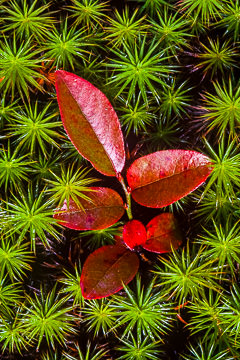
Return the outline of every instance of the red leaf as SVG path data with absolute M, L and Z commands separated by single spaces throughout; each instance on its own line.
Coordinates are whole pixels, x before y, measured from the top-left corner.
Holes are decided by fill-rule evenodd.
M 127 175 L 128 183 L 132 191 L 132 195 L 135 201 L 142 205 L 149 207 L 158 208 L 169 205 L 190 193 L 203 183 L 212 171 L 211 164 L 209 158 L 200 153 L 194 151 L 180 150 L 166 150 L 153 153 L 135 160 L 128 170 Z
M 125 243 L 131 250 L 135 247 L 139 245 L 142 245 L 146 243 L 147 237 L 145 226 L 139 221 L 137 220 L 131 220 L 124 225 L 123 230 L 123 239 Z
M 172 251 L 172 248 L 176 249 L 180 246 L 182 242 L 182 237 L 177 222 L 172 213 L 164 213 L 155 217 L 148 223 L 147 228 L 147 242 L 143 246 L 143 248 L 149 251 L 159 253 L 163 253 Z
M 67 204 L 65 202 L 60 212 L 59 211 L 54 214 L 54 218 L 55 218 L 66 227 L 77 230 L 97 230 L 106 228 L 112 225 L 118 221 L 123 215 L 125 210 L 124 206 L 123 201 L 119 194 L 113 190 L 109 188 L 101 187 L 91 187 L 90 189 L 96 190 L 93 192 L 89 192 L 88 197 L 93 201 L 80 200 L 81 203 L 84 209 L 84 211 L 72 200 L 70 201 L 69 208 L 67 208 Z
M 105 297 L 115 293 L 122 289 L 124 284 L 128 284 L 134 277 L 138 270 L 139 264 L 139 260 L 137 255 L 126 248 L 126 247 L 114 245 L 108 245 L 100 248 L 93 252 L 87 259 L 83 267 L 80 283 L 83 297 L 87 299 L 95 299 Z
M 57 96 L 62 120 L 66 131 L 71 141 L 82 156 L 91 162 L 94 167 L 100 172 L 106 175 L 113 176 L 122 171 L 125 163 L 125 154 L 123 137 L 118 117 L 109 101 L 102 92 L 87 81 L 71 73 L 59 69 L 56 73 L 56 86 Z

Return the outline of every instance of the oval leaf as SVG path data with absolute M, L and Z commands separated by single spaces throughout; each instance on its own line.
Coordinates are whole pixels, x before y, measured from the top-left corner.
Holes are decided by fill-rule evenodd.
M 132 250 L 134 247 L 145 244 L 147 239 L 147 235 L 145 226 L 139 221 L 137 220 L 131 220 L 124 225 L 123 230 L 123 239 L 126 245 Z
M 83 267 L 80 283 L 83 296 L 86 299 L 95 299 L 105 297 L 114 294 L 123 288 L 123 283 L 128 284 L 134 277 L 138 270 L 139 264 L 139 260 L 137 255 L 126 248 L 126 247 L 114 245 L 108 245 L 100 248 L 93 252 L 87 259 Z
M 91 187 L 90 189 L 94 190 L 94 192 L 89 192 L 88 197 L 92 200 L 90 201 L 80 199 L 81 204 L 83 209 L 78 206 L 73 200 L 70 200 L 68 208 L 66 201 L 61 210 L 56 212 L 53 216 L 63 225 L 69 228 L 77 230 L 97 230 L 106 228 L 112 225 L 118 221 L 123 215 L 125 210 L 124 206 L 123 201 L 119 194 L 113 190 L 109 188 L 101 187 Z
M 94 167 L 100 172 L 109 176 L 114 176 L 122 171 L 125 163 L 125 153 L 123 137 L 118 117 L 109 101 L 102 92 L 87 81 L 71 73 L 59 69 L 56 73 L 56 87 L 58 103 L 63 124 L 68 135 L 71 141 L 82 156 L 91 162 Z
M 135 201 L 142 205 L 149 207 L 158 208 L 169 205 L 190 193 L 203 183 L 212 171 L 210 159 L 202 154 L 194 151 L 180 150 L 165 150 L 153 153 L 135 160 L 128 170 L 127 175 L 128 183 L 132 191 L 132 195 Z
M 181 233 L 179 229 L 177 221 L 171 213 L 164 213 L 155 217 L 148 223 L 147 228 L 147 242 L 143 246 L 143 248 L 149 251 L 159 253 L 164 253 L 172 251 L 172 248 L 176 249 L 180 246 L 182 242 L 182 238 Z

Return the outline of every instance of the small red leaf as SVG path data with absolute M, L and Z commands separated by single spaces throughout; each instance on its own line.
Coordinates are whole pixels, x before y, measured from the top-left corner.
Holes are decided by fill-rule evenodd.
M 126 247 L 114 245 L 108 245 L 100 248 L 93 252 L 87 259 L 83 267 L 80 283 L 83 296 L 86 299 L 95 299 L 105 297 L 114 294 L 123 288 L 123 283 L 128 284 L 134 277 L 138 270 L 139 264 L 139 260 L 137 255 L 126 248 Z
M 133 199 L 140 204 L 149 207 L 158 208 L 166 206 L 171 204 L 190 193 L 203 183 L 212 171 L 210 159 L 202 154 L 194 151 L 180 150 L 165 150 L 153 153 L 135 160 L 128 170 L 127 175 L 128 184 L 131 187 Z
M 145 226 L 139 221 L 137 220 L 131 220 L 124 225 L 123 230 L 123 239 L 125 243 L 131 250 L 135 247 L 139 245 L 142 245 L 146 243 L 147 237 Z
M 97 230 L 106 228 L 112 225 L 118 221 L 123 215 L 125 210 L 124 206 L 123 201 L 119 194 L 113 190 L 109 188 L 101 187 L 91 187 L 90 189 L 96 190 L 93 192 L 89 192 L 88 197 L 92 200 L 90 201 L 83 200 L 81 199 L 79 200 L 84 209 L 84 211 L 72 200 L 70 200 L 69 208 L 65 202 L 62 209 L 54 214 L 54 218 L 55 218 L 66 227 L 77 230 Z
M 82 156 L 91 162 L 94 167 L 100 172 L 109 176 L 114 176 L 122 171 L 125 163 L 125 153 L 123 137 L 118 117 L 109 101 L 102 92 L 87 81 L 71 73 L 59 69 L 56 73 L 56 88 L 61 117 L 66 131 L 71 141 Z
M 143 246 L 143 248 L 149 251 L 159 253 L 163 253 L 172 251 L 172 248 L 176 249 L 180 246 L 182 242 L 182 237 L 178 225 L 177 221 L 174 217 L 172 213 L 163 213 L 153 218 L 148 224 L 147 227 L 147 242 Z

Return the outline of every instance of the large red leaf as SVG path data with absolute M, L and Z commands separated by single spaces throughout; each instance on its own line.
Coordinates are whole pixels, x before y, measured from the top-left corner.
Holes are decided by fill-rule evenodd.
M 128 284 L 134 277 L 138 270 L 139 264 L 138 256 L 123 246 L 112 245 L 108 245 L 100 248 L 93 252 L 87 259 L 83 267 L 80 282 L 83 297 L 87 299 L 95 299 L 105 297 L 115 293 L 122 289 L 124 284 Z
M 148 223 L 147 228 L 147 242 L 141 246 L 145 249 L 152 252 L 160 253 L 171 252 L 172 248 L 176 249 L 180 246 L 182 242 L 182 238 L 177 221 L 171 213 L 164 213 L 155 217 Z
M 139 221 L 137 220 L 131 220 L 124 225 L 123 230 L 123 239 L 126 245 L 132 250 L 136 246 L 145 244 L 147 239 L 147 235 L 145 226 Z
M 135 160 L 128 170 L 127 175 L 128 183 L 131 189 L 134 200 L 142 205 L 149 207 L 158 208 L 169 205 L 193 191 L 206 180 L 212 170 L 209 158 L 200 153 L 194 151 L 180 150 L 166 150 L 153 153 Z
M 66 227 L 77 230 L 97 230 L 106 228 L 112 225 L 118 221 L 123 215 L 125 210 L 124 206 L 123 201 L 119 194 L 113 190 L 109 188 L 101 187 L 91 187 L 90 189 L 96 190 L 93 192 L 89 192 L 88 196 L 92 201 L 88 201 L 80 199 L 79 200 L 84 209 L 84 212 L 74 201 L 70 200 L 69 208 L 65 202 L 62 209 L 54 214 L 54 218 L 55 218 Z
M 91 162 L 94 167 L 100 172 L 106 175 L 113 176 L 122 171 L 125 163 L 125 154 L 123 137 L 120 126 L 119 120 L 112 106 L 106 97 L 102 92 L 87 81 L 71 73 L 59 69 L 56 73 L 56 87 L 58 103 L 63 124 L 70 139 L 81 155 Z

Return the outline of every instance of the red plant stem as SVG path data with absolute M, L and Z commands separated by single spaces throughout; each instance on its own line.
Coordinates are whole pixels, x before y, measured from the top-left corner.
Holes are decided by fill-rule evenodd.
M 127 204 L 126 209 L 126 210 L 129 220 L 132 220 L 133 218 L 131 208 L 131 190 L 128 188 L 127 187 L 121 174 L 119 173 L 117 176 L 118 181 L 120 182 L 124 191 L 126 199 Z

